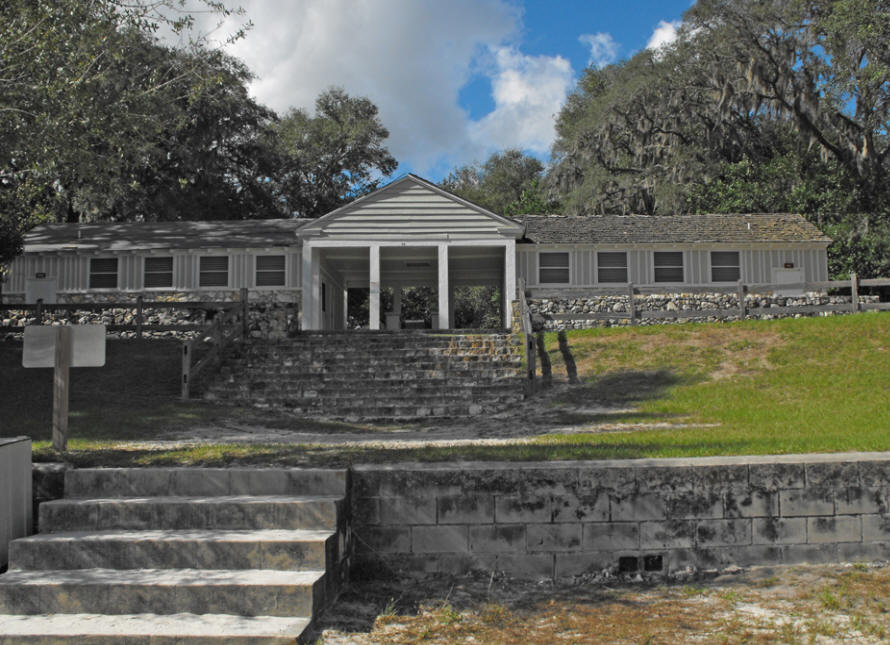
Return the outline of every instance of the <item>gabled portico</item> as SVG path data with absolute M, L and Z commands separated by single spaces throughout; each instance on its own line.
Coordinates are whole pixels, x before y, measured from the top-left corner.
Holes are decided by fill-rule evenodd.
M 407 175 L 377 191 L 326 215 L 299 230 L 303 262 L 302 281 L 303 329 L 341 329 L 345 326 L 347 288 L 369 287 L 369 329 L 381 329 L 381 288 L 392 287 L 397 295 L 405 286 L 429 286 L 436 288 L 438 309 L 434 327 L 444 330 L 453 326 L 453 289 L 459 286 L 500 286 L 503 297 L 503 323 L 510 328 L 516 288 L 516 241 L 522 232 L 522 226 L 456 196 L 414 175 Z M 398 309 L 399 297 L 395 296 L 394 308 Z

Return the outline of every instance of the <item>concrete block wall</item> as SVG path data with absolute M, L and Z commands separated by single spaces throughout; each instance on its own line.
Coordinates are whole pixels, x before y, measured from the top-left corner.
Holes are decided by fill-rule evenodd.
M 353 469 L 350 501 L 356 574 L 442 572 L 461 573 L 471 570 L 494 570 L 529 578 L 565 578 L 611 570 L 664 572 L 784 563 L 890 560 L 890 453 L 542 463 L 480 463 L 359 466 Z
M 4 570 L 8 562 L 8 544 L 14 539 L 29 535 L 32 530 L 32 485 L 31 440 L 25 436 L 14 438 L 0 438 L 0 571 Z

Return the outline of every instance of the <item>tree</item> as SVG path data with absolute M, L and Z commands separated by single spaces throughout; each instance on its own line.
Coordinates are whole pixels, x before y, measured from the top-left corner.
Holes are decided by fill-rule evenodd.
M 543 185 L 544 165 L 537 159 L 525 154 L 517 149 L 509 149 L 502 152 L 493 153 L 484 164 L 477 163 L 460 167 L 452 171 L 441 183 L 442 187 L 489 210 L 502 215 L 535 214 L 555 211 L 559 206 L 547 198 Z
M 708 63 L 701 66 L 703 76 L 721 98 L 716 105 L 724 114 L 744 109 L 790 120 L 805 139 L 859 180 L 865 205 L 869 210 L 886 207 L 885 181 L 890 143 L 887 131 L 890 114 L 890 3 L 886 0 L 777 0 L 769 3 L 752 0 L 701 0 L 684 15 L 686 36 L 697 42 L 699 50 L 708 52 Z M 726 74 L 733 67 L 742 74 Z
M 383 178 L 396 170 L 398 163 L 383 144 L 390 134 L 378 117 L 378 108 L 367 98 L 350 96 L 341 88 L 331 88 L 317 97 L 314 116 L 301 109 L 291 110 L 271 127 L 269 134 L 276 156 L 276 168 L 271 177 L 273 187 L 287 214 L 296 214 L 303 217 L 317 217 L 376 189 Z
M 121 203 L 133 190 L 134 174 L 159 157 L 157 143 L 172 124 L 183 124 L 182 101 L 192 102 L 216 76 L 207 73 L 206 51 L 198 41 L 176 52 L 159 44 L 154 35 L 163 26 L 183 33 L 193 24 L 190 14 L 182 12 L 180 0 L 58 0 L 54 2 L 8 0 L 0 4 L 0 204 L 4 242 L 0 250 L 0 261 L 8 260 L 18 249 L 22 232 L 39 221 L 50 219 L 84 220 L 118 217 Z M 223 15 L 231 13 L 219 1 L 202 0 L 203 6 Z

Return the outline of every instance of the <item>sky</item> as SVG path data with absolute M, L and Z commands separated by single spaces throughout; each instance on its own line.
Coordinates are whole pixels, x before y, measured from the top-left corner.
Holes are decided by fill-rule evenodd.
M 342 86 L 350 95 L 367 97 L 378 106 L 380 118 L 391 134 L 385 145 L 401 164 L 394 175 L 412 172 L 436 182 L 457 166 L 485 160 L 492 152 L 516 147 L 547 162 L 554 137 L 554 119 L 586 66 L 602 66 L 629 57 L 641 49 L 669 42 L 691 0 L 243 0 L 239 1 L 253 25 L 244 38 L 224 47 L 247 64 L 256 76 L 250 92 L 260 102 L 282 113 L 294 107 L 313 111 L 314 99 L 329 86 Z M 220 25 L 205 23 L 211 39 L 235 32 L 245 18 L 232 17 Z

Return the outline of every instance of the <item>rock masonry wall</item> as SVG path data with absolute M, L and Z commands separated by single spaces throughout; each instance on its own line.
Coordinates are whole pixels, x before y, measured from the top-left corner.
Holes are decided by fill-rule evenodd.
M 362 466 L 353 469 L 350 501 L 357 575 L 372 575 L 435 572 L 500 571 L 526 578 L 568 578 L 609 575 L 622 571 L 669 575 L 736 566 L 878 560 L 890 560 L 890 453 L 513 464 L 508 463 Z
M 220 290 L 196 292 L 152 292 L 144 296 L 143 317 L 144 326 L 191 325 L 205 325 L 210 323 L 216 310 L 202 307 L 188 308 L 171 308 L 162 306 L 168 302 L 240 302 L 240 290 Z M 299 328 L 299 302 L 294 302 L 293 294 L 286 292 L 266 291 L 251 293 L 249 311 L 249 337 L 276 340 L 284 339 Z M 137 312 L 136 307 L 112 307 L 98 311 L 81 310 L 69 311 L 56 311 L 48 304 L 40 322 L 33 310 L 0 310 L 0 326 L 7 328 L 7 333 L 14 333 L 8 329 L 34 324 L 91 324 L 124 325 L 136 324 Z M 59 301 L 63 304 L 133 302 L 134 294 L 121 292 L 100 294 L 69 294 Z M 171 330 L 153 331 L 146 329 L 144 333 L 145 337 L 194 338 L 197 332 Z M 115 332 L 111 334 L 124 338 L 135 337 L 135 332 Z
M 551 331 L 608 326 L 624 326 L 632 324 L 627 317 L 606 318 L 597 320 L 583 320 L 584 314 L 604 314 L 613 313 L 625 315 L 630 311 L 629 295 L 605 295 L 592 297 L 564 298 L 540 298 L 528 300 L 534 328 Z M 739 307 L 738 295 L 728 293 L 706 293 L 700 294 L 677 293 L 673 294 L 644 294 L 635 296 L 634 305 L 637 312 L 646 311 L 683 312 L 700 311 L 702 315 L 676 319 L 637 319 L 635 324 L 648 325 L 681 322 L 711 322 L 719 320 L 737 320 Z M 801 296 L 785 296 L 750 294 L 744 297 L 749 316 L 764 319 L 795 317 L 812 314 L 788 312 L 769 312 L 773 307 L 796 307 L 850 304 L 850 297 L 812 293 Z M 578 319 L 553 319 L 554 314 L 578 314 Z M 860 302 L 877 302 L 880 297 L 860 295 Z M 721 316 L 715 315 L 721 310 L 725 310 Z

